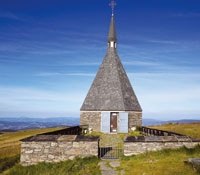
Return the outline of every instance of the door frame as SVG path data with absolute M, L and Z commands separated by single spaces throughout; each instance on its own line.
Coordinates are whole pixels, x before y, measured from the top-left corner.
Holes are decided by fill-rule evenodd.
M 119 112 L 110 112 L 110 133 L 117 133 L 118 131 L 118 124 Z M 115 117 L 116 122 L 115 120 L 116 127 L 114 131 L 113 132 L 112 125 L 112 118 L 113 114 L 117 114 L 115 115 L 117 116 L 114 115 Z

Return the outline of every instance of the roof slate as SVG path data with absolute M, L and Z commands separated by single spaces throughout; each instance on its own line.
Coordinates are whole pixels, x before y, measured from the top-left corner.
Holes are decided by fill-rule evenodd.
M 107 53 L 103 61 L 89 91 L 81 108 L 81 111 L 136 111 L 141 112 L 142 110 L 137 98 L 132 87 L 127 75 L 124 69 L 119 57 L 115 48 L 111 48 L 109 47 L 107 51 Z

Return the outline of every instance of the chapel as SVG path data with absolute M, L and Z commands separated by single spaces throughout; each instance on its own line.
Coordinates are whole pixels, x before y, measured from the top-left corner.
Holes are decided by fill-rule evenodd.
M 89 128 L 94 131 L 106 133 L 127 133 L 137 127 L 142 125 L 142 109 L 127 75 L 118 55 L 117 48 L 117 42 L 118 44 L 115 22 L 114 8 L 115 4 L 112 3 L 112 13 L 109 31 L 108 36 L 108 43 L 107 50 L 106 54 L 93 82 L 85 99 L 80 110 L 80 125 L 88 125 Z

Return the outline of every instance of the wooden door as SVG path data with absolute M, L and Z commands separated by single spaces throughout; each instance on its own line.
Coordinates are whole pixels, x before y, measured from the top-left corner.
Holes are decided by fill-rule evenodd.
M 110 120 L 110 131 L 113 132 L 117 132 L 117 123 L 118 113 L 111 113 Z

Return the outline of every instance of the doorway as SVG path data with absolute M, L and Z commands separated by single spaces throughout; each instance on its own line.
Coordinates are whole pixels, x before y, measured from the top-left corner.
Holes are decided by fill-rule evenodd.
M 117 123 L 118 119 L 118 113 L 114 112 L 111 112 L 110 117 L 110 132 L 112 133 L 116 133 L 117 132 L 117 128 L 118 126 L 117 125 L 118 121 Z

